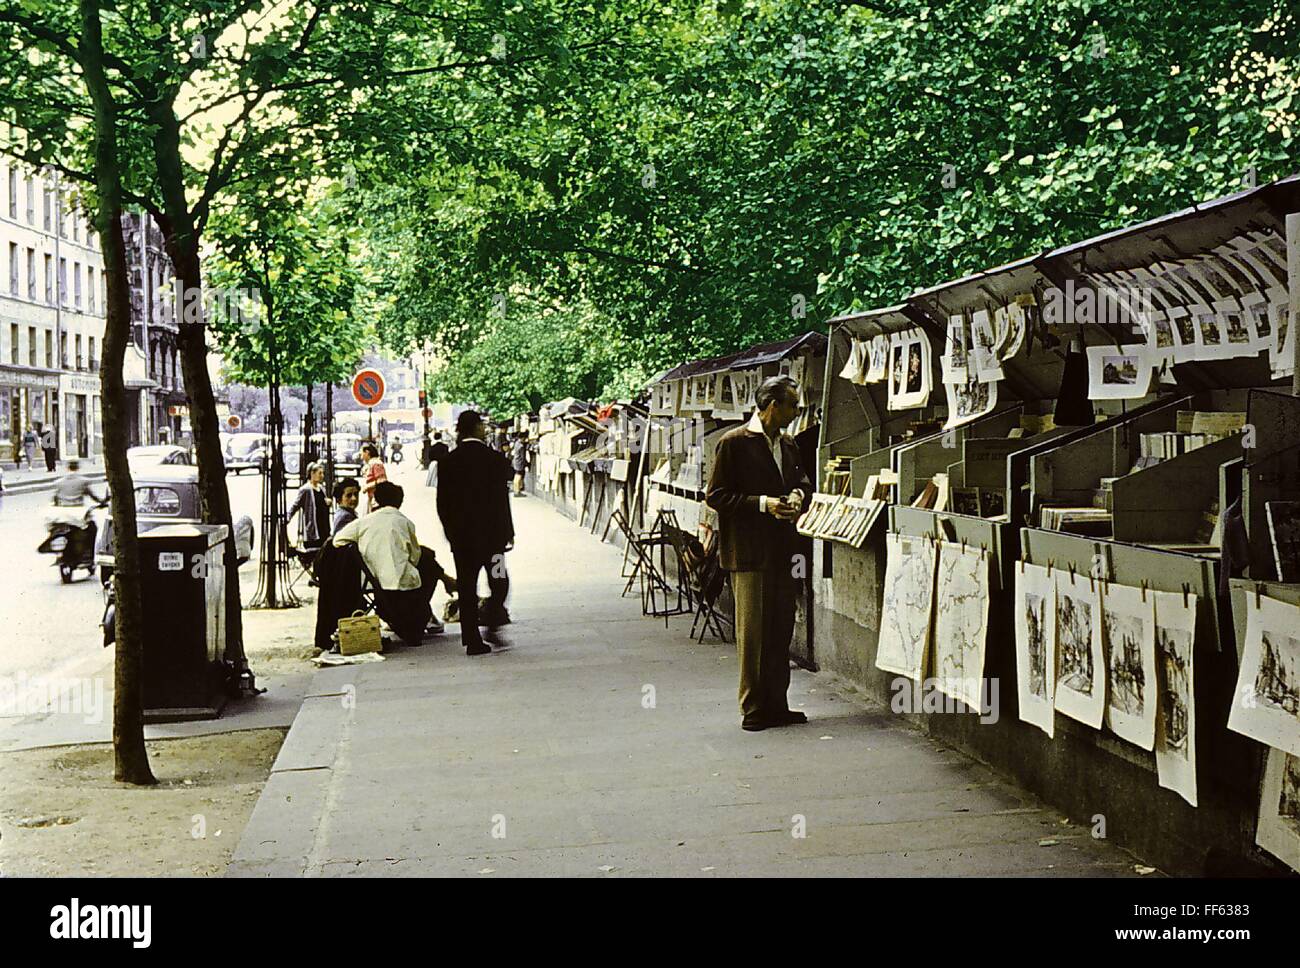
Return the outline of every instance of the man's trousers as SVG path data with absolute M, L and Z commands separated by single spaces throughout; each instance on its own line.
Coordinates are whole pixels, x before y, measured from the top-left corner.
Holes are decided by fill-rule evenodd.
M 504 552 L 485 556 L 478 553 L 454 552 L 462 641 L 466 648 L 473 648 L 482 644 L 479 621 L 478 577 L 480 570 L 486 570 L 490 594 L 488 606 L 490 618 L 500 614 L 504 608 L 509 589 L 509 579 L 506 569 Z
M 787 693 L 790 679 L 789 648 L 793 636 L 796 581 L 787 567 L 755 571 L 731 572 L 731 578 L 735 607 L 735 627 L 740 668 L 739 700 L 742 716 L 748 720 L 770 718 L 788 711 Z

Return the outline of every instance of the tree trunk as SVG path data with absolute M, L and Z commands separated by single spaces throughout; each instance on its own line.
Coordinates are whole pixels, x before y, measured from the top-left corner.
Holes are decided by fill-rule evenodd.
M 177 313 L 183 378 L 188 399 L 190 421 L 197 457 L 199 490 L 204 522 L 225 525 L 229 530 L 225 553 L 226 642 L 224 659 L 236 676 L 247 670 L 242 634 L 242 609 L 232 514 L 226 482 L 216 404 L 207 367 L 206 327 L 202 315 L 202 282 L 198 232 L 187 204 L 179 140 L 179 125 L 170 101 L 162 100 L 150 104 L 149 113 L 157 127 L 154 138 L 155 163 L 164 201 L 165 218 L 161 220 L 166 243 L 182 291 Z
M 99 0 L 79 0 L 84 33 L 80 41 L 84 79 L 95 109 L 95 172 L 99 202 L 96 219 L 106 270 L 106 325 L 102 346 L 101 391 L 106 478 L 110 488 L 115 554 L 116 633 L 113 713 L 114 779 L 141 785 L 155 783 L 144 742 L 142 671 L 143 614 L 140 581 L 140 559 L 133 486 L 127 460 L 129 414 L 122 370 L 126 346 L 131 338 L 130 295 L 122 222 L 121 176 L 118 159 L 115 105 L 105 76 Z

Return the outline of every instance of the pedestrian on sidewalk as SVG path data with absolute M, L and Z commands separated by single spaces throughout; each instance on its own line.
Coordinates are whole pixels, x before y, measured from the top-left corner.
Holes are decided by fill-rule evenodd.
M 527 435 L 522 433 L 515 438 L 511 452 L 511 461 L 515 475 L 514 486 L 514 493 L 518 498 L 525 495 L 525 477 L 528 463 Z
M 294 501 L 287 511 L 285 519 L 286 527 L 295 514 L 301 514 L 300 531 L 304 550 L 318 550 L 330 533 L 328 527 L 329 515 L 323 483 L 324 477 L 324 466 L 314 461 L 307 466 L 307 480 L 298 491 Z
M 414 523 L 400 511 L 404 496 L 403 488 L 391 482 L 381 481 L 375 487 L 376 508 L 373 512 L 345 526 L 333 536 L 332 543 L 336 548 L 355 543 L 367 568 L 379 586 L 376 592 L 377 612 L 409 646 L 419 646 L 426 631 L 442 632 L 443 624 L 432 615 L 431 601 L 437 585 L 441 581 L 449 595 L 457 591 L 457 581 L 440 567 L 432 550 L 420 544 Z
M 23 451 L 26 457 L 29 470 L 34 468 L 34 457 L 39 442 L 38 427 L 32 424 L 24 434 L 22 439 Z M 21 468 L 21 461 L 17 464 Z
M 462 638 L 468 656 L 490 653 L 493 647 L 506 645 L 497 630 L 509 620 L 505 606 L 510 585 L 504 555 L 513 546 L 514 536 L 509 495 L 512 468 L 508 458 L 486 445 L 487 426 L 477 411 L 464 411 L 457 419 L 458 446 L 440 461 L 437 510 L 454 557 L 459 587 L 459 610 Z M 478 575 L 482 569 L 487 572 L 490 595 L 482 616 L 489 630 L 485 636 L 479 629 Z
M 365 465 L 362 489 L 367 499 L 367 514 L 375 509 L 375 488 L 379 483 L 387 481 L 386 468 L 380 457 L 379 447 L 372 442 L 368 442 L 362 446 L 362 453 Z
M 52 423 L 46 424 L 41 434 L 41 444 L 45 459 L 47 471 L 52 472 L 56 470 L 57 454 L 57 441 L 54 427 Z
M 795 521 L 809 504 L 812 487 L 801 465 L 797 444 L 781 430 L 797 417 L 800 392 L 798 382 L 786 374 L 764 380 L 755 395 L 756 411 L 746 425 L 731 430 L 720 440 L 705 502 L 718 513 L 720 565 L 731 573 L 740 674 L 739 698 L 743 729 L 752 731 L 807 722 L 806 714 L 789 710 L 787 695 L 790 677 L 788 652 L 793 632 L 798 550 Z

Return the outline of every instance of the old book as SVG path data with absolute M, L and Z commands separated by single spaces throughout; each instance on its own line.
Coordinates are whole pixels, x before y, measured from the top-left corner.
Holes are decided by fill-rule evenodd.
M 977 488 L 969 487 L 953 487 L 951 491 L 951 502 L 950 509 L 955 513 L 973 516 L 980 516 L 980 493 Z
M 986 518 L 997 517 L 1006 513 L 1005 491 L 998 489 L 981 488 L 979 492 L 979 502 L 980 516 Z
M 1193 417 L 1190 432 L 1198 434 L 1206 434 L 1221 437 L 1230 435 L 1239 431 L 1244 427 L 1246 420 L 1246 412 L 1219 412 L 1195 411 Z

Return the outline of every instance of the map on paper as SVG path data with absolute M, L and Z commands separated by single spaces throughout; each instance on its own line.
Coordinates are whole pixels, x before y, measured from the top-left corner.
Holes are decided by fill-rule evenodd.
M 935 675 L 939 691 L 975 709 L 980 709 L 988 611 L 990 567 L 986 552 L 947 542 L 940 545 L 936 594 L 935 655 Z
M 928 539 L 890 533 L 886 535 L 887 557 L 885 584 L 876 664 L 877 668 L 919 680 L 923 677 L 931 628 L 936 552 L 934 543 Z

